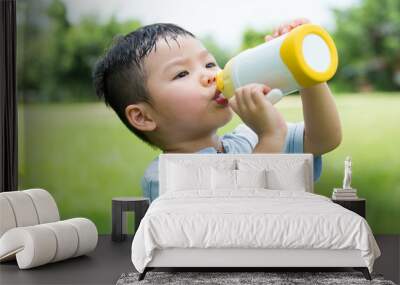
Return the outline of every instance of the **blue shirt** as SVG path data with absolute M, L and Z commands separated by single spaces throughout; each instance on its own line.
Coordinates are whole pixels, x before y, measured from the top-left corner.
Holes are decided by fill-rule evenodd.
M 250 128 L 244 124 L 239 124 L 232 133 L 227 133 L 220 138 L 226 153 L 235 154 L 243 154 L 252 153 L 258 142 L 258 135 Z M 152 201 L 159 196 L 158 157 L 157 156 L 150 164 L 146 170 L 142 179 L 141 182 L 144 197 L 148 198 Z M 287 123 L 288 130 L 284 146 L 282 153 L 303 153 L 304 122 L 300 122 L 298 123 Z M 318 180 L 321 174 L 322 166 L 322 160 L 321 156 L 314 156 L 314 181 Z M 217 150 L 213 147 L 206 147 L 195 153 L 201 153 L 208 154 L 217 153 Z

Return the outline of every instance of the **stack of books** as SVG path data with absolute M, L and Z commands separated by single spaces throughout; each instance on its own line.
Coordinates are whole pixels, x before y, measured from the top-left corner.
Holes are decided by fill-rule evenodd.
M 339 200 L 350 200 L 357 199 L 357 190 L 352 188 L 350 189 L 334 188 L 334 190 L 332 194 L 332 199 Z

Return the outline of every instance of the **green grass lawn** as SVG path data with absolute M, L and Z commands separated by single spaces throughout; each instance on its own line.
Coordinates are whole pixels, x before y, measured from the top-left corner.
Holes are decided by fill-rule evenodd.
M 112 110 L 100 103 L 88 104 L 57 104 L 19 105 L 19 189 L 36 188 L 43 188 L 52 193 L 59 207 L 61 218 L 84 217 L 90 218 L 97 226 L 99 233 L 104 234 L 111 232 L 111 198 L 118 196 L 141 196 L 140 180 L 147 166 L 160 152 L 152 149 L 134 136 L 119 120 Z M 358 189 L 359 196 L 367 198 L 367 219 L 374 232 L 380 234 L 400 234 L 400 156 L 399 152 L 400 140 L 400 95 L 375 94 L 371 95 L 357 94 L 336 96 L 336 102 L 341 118 L 343 130 L 343 142 L 337 149 L 323 156 L 323 171 L 320 179 L 315 186 L 315 192 L 329 197 L 333 187 L 340 187 L 343 179 L 343 168 L 346 155 L 351 155 L 353 160 L 353 179 L 352 186 Z M 277 104 L 277 108 L 282 112 L 287 120 L 293 122 L 303 120 L 301 100 L 299 96 L 288 96 Z M 220 135 L 233 129 L 240 121 L 237 116 L 232 121 L 218 132 Z

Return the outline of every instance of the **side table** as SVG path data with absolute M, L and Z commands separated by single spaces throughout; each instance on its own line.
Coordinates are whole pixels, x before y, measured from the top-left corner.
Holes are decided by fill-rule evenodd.
M 356 213 L 364 218 L 366 217 L 366 199 L 362 198 L 354 198 L 356 199 L 346 200 L 342 200 L 332 199 L 333 202 L 338 204 L 345 208 L 350 210 Z
M 144 216 L 149 206 L 150 202 L 148 198 L 140 197 L 116 197 L 112 199 L 112 241 L 121 241 L 125 240 L 126 236 L 126 212 L 133 211 L 135 214 L 135 231 L 139 226 L 140 222 Z

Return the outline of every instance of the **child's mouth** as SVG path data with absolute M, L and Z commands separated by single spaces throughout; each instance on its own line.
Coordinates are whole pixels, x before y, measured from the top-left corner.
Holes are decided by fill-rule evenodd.
M 214 97 L 213 96 L 213 100 L 215 100 L 217 104 L 225 106 L 228 105 L 228 101 L 223 95 L 220 91 L 217 90 Z

